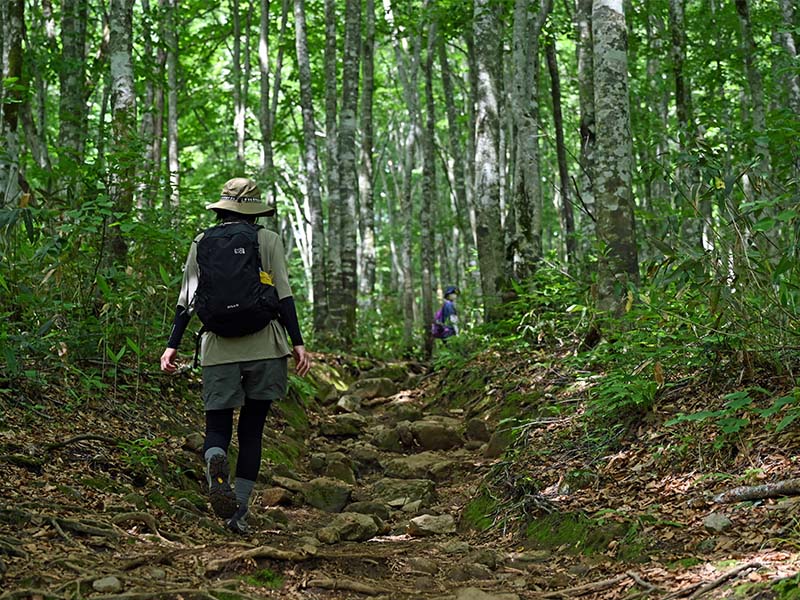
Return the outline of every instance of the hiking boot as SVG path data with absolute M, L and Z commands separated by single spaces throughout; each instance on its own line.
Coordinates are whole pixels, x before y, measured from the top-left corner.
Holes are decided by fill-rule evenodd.
M 226 519 L 232 516 L 236 511 L 238 507 L 238 503 L 235 495 L 229 483 L 229 465 L 226 455 L 219 454 L 211 457 L 207 464 L 207 468 L 206 473 L 209 486 L 209 498 L 212 508 L 217 516 Z
M 229 530 L 237 534 L 242 535 L 249 533 L 250 528 L 246 521 L 246 517 L 248 513 L 247 506 L 242 504 L 230 518 L 226 520 L 226 525 Z

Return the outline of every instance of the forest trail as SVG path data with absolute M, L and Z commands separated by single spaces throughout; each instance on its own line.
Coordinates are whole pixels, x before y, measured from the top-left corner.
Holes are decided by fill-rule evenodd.
M 74 410 L 71 420 L 47 418 L 52 407 L 21 409 L 12 416 L 12 428 L 0 433 L 3 501 L 0 511 L 0 598 L 96 598 L 122 600 L 144 598 L 308 598 L 324 600 L 374 597 L 392 599 L 510 600 L 532 598 L 689 598 L 725 596 L 738 581 L 754 584 L 797 573 L 797 557 L 787 551 L 761 550 L 766 544 L 753 540 L 754 530 L 767 537 L 765 518 L 776 531 L 794 520 L 795 503 L 746 515 L 753 527 L 727 527 L 723 537 L 714 537 L 703 556 L 688 542 L 709 512 L 705 504 L 682 501 L 676 520 L 692 524 L 688 532 L 673 522 L 653 523 L 647 533 L 660 538 L 661 551 L 618 560 L 619 549 L 629 536 L 610 518 L 601 552 L 591 555 L 571 552 L 569 541 L 554 549 L 529 544 L 513 530 L 474 528 L 488 518 L 474 500 L 484 477 L 498 464 L 497 438 L 483 419 L 432 402 L 430 383 L 421 386 L 419 374 L 391 379 L 366 373 L 342 395 L 329 398 L 322 413 L 313 415 L 302 462 L 296 469 L 279 465 L 267 471 L 257 487 L 247 536 L 237 536 L 222 529 L 201 495 L 202 465 L 198 444 L 201 425 L 193 398 L 166 412 L 110 400 L 106 406 Z M 184 420 L 192 434 L 165 438 L 157 447 L 147 445 L 142 437 L 167 430 Z M 623 492 L 610 486 L 595 488 L 583 504 L 604 503 L 611 507 Z M 650 489 L 651 502 L 663 501 L 669 514 L 669 502 Z M 534 442 L 546 447 L 552 436 L 545 432 Z M 111 431 L 132 440 L 121 445 Z M 545 503 L 544 497 L 531 493 L 529 500 Z M 567 511 L 561 506 L 541 504 L 541 508 Z M 549 460 L 563 462 L 566 457 L 552 455 Z

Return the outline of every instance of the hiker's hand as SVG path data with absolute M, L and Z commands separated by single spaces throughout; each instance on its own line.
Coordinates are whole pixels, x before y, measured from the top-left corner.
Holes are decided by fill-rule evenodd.
M 303 378 L 309 371 L 311 366 L 311 360 L 303 345 L 293 347 L 292 352 L 296 365 L 295 364 L 296 373 Z
M 162 355 L 160 361 L 161 366 L 161 370 L 167 373 L 173 373 L 177 371 L 178 367 L 176 363 L 177 355 L 177 349 L 171 348 L 167 348 Z

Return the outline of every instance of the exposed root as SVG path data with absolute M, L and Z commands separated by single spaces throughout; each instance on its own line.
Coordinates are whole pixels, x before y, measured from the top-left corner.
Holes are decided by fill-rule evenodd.
M 206 567 L 206 575 L 215 573 L 223 569 L 227 566 L 241 560 L 265 558 L 284 561 L 301 562 L 313 557 L 311 553 L 302 551 L 284 550 L 268 546 L 260 546 L 239 553 L 227 558 L 211 561 Z

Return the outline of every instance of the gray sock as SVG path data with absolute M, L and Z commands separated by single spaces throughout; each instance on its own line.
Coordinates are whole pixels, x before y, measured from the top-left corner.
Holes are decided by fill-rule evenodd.
M 234 484 L 234 491 L 240 507 L 247 507 L 249 502 L 250 497 L 255 485 L 255 481 L 245 479 L 237 477 Z
M 219 456 L 226 457 L 226 452 L 222 448 L 218 447 L 212 447 L 205 451 L 204 457 L 206 464 L 206 477 L 209 487 L 211 484 L 211 476 L 209 470 L 209 463 L 211 459 L 215 456 Z

